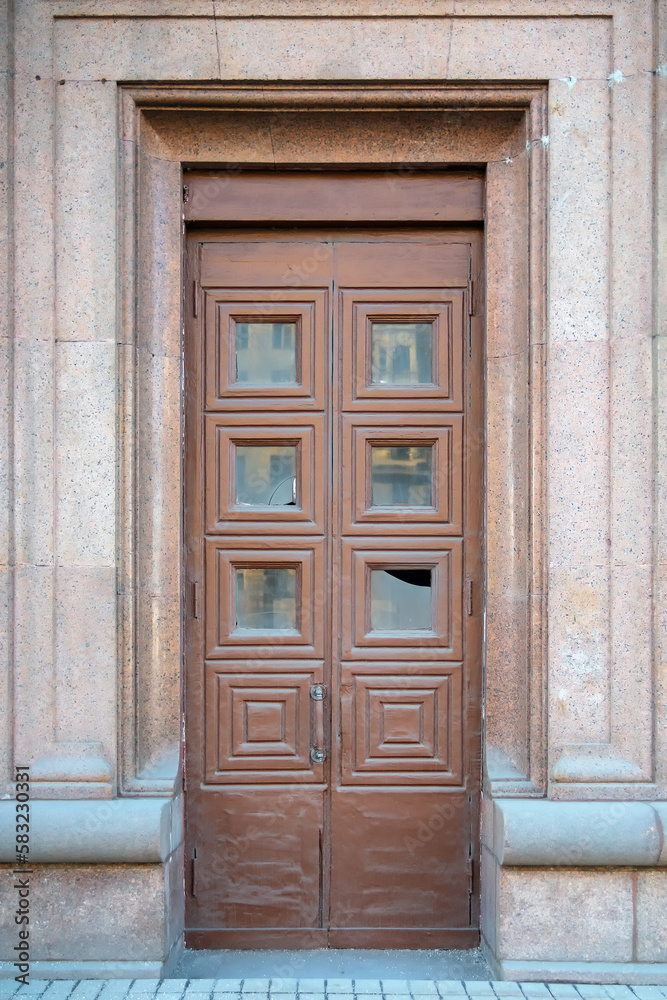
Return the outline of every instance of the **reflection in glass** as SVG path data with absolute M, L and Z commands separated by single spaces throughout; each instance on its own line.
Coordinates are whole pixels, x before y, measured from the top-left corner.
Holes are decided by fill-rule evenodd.
M 432 506 L 432 446 L 388 446 L 372 445 L 371 450 L 371 472 L 372 506 L 396 505 Z
M 235 321 L 236 382 L 256 385 L 297 384 L 297 322 L 249 321 Z
M 295 505 L 297 501 L 296 490 L 297 447 L 293 445 L 236 445 L 235 453 L 236 504 L 254 506 L 282 506 Z
M 375 384 L 402 385 L 432 384 L 433 380 L 432 359 L 433 355 L 433 324 L 429 322 L 371 322 L 371 381 Z
M 236 568 L 236 628 L 260 631 L 297 630 L 297 606 L 296 602 L 297 572 L 296 568 L 278 567 Z
M 389 631 L 422 629 L 431 631 L 433 627 L 432 598 L 432 569 L 420 568 L 386 569 L 371 571 L 371 629 Z

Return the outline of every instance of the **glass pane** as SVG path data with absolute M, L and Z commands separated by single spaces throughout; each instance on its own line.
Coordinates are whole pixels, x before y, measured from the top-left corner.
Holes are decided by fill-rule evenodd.
M 236 504 L 252 506 L 280 506 L 295 505 L 297 501 L 296 481 L 297 449 L 296 445 L 236 445 L 235 454 Z
M 297 384 L 297 322 L 250 321 L 246 322 L 235 321 L 236 382 L 264 386 L 279 384 Z
M 412 630 L 416 629 L 433 630 L 432 601 L 432 569 L 419 567 L 415 568 L 371 570 L 371 630 Z
M 374 384 L 404 385 L 433 384 L 432 358 L 433 354 L 433 323 L 371 322 L 371 354 L 372 364 L 371 379 Z
M 432 506 L 432 446 L 384 446 L 372 445 L 371 450 L 371 468 L 372 506 L 396 505 Z
M 297 630 L 297 607 L 296 603 L 297 573 L 296 569 L 283 567 L 236 568 L 236 629 L 249 629 L 263 632 L 281 630 Z

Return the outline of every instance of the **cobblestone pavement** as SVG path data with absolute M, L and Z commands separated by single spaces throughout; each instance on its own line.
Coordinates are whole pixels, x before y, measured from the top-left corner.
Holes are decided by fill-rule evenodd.
M 85 980 L 77 981 L 55 980 L 33 980 L 26 987 L 11 980 L 0 980 L 0 998 L 28 996 L 45 1000 L 170 1000 L 437 1000 L 449 997 L 464 1000 L 604 1000 L 667 1000 L 667 986 L 583 985 L 478 981 L 327 979 L 249 979 Z

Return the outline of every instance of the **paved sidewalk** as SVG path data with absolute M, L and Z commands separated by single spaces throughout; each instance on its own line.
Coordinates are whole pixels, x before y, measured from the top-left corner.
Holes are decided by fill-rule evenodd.
M 27 987 L 10 980 L 0 980 L 0 999 L 24 997 L 46 1000 L 182 1000 L 438 1000 L 442 998 L 459 998 L 463 1000 L 586 1000 L 667 1000 L 667 986 L 583 985 L 479 981 L 435 980 L 291 979 L 272 979 L 92 980 L 71 981 L 61 980 L 33 980 Z

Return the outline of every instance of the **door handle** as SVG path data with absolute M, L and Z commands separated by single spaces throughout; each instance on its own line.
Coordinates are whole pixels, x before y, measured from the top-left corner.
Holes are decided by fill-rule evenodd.
M 327 760 L 327 751 L 324 745 L 324 704 L 327 694 L 327 687 L 323 684 L 313 684 L 310 688 L 310 698 L 313 703 L 311 714 L 311 726 L 312 744 L 310 752 L 310 758 L 313 763 L 322 764 Z

